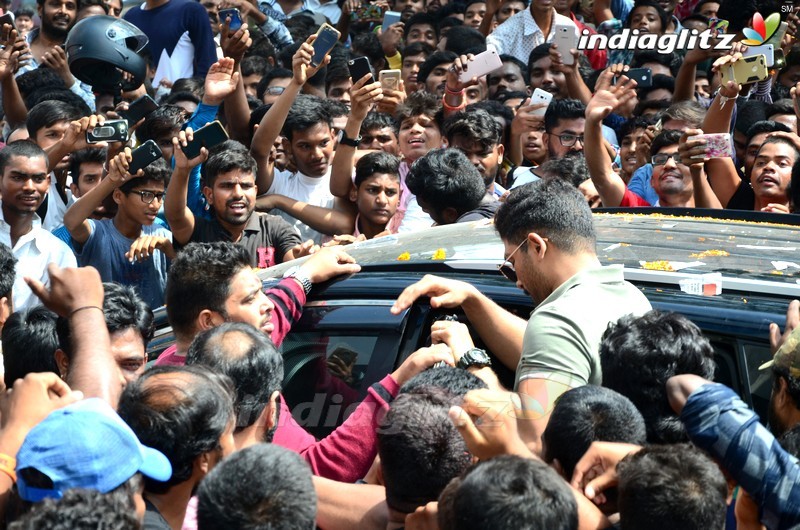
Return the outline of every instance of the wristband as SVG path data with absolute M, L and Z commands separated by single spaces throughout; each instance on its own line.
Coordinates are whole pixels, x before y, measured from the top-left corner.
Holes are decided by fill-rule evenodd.
M 450 90 L 448 86 L 445 83 L 445 92 L 452 95 L 463 95 L 464 93 L 464 89 L 457 91 Z
M 71 312 L 68 316 L 68 318 L 72 318 L 76 313 L 87 309 L 96 309 L 102 312 L 104 311 L 101 307 L 92 305 L 87 305 L 89 306 L 83 306 L 76 309 Z M 1 454 L 0 457 L 2 456 Z

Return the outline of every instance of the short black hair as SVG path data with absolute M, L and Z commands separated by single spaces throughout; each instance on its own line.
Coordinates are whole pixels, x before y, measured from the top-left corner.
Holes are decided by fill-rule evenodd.
M 199 105 L 202 99 L 196 94 L 190 91 L 177 91 L 173 90 L 168 94 L 162 97 L 159 101 L 159 105 L 176 105 L 180 102 L 190 102 Z
M 202 172 L 202 177 L 203 185 L 212 188 L 219 175 L 235 170 L 239 170 L 245 173 L 251 174 L 255 177 L 257 170 L 257 165 L 255 160 L 246 147 L 240 143 L 233 140 L 228 140 L 217 146 L 215 146 L 211 151 L 207 160 L 203 165 Z
M 506 241 L 519 241 L 533 231 L 549 239 L 550 243 L 565 252 L 572 253 L 581 251 L 594 252 L 596 237 L 591 210 L 582 194 L 571 184 L 559 179 L 546 179 L 518 187 L 512 191 L 498 210 L 495 217 L 495 226 L 501 238 Z
M 185 110 L 177 105 L 168 104 L 162 105 L 146 116 L 143 123 L 137 128 L 136 133 L 137 138 L 141 143 L 151 139 L 156 141 L 161 137 L 168 134 L 175 135 L 177 130 L 181 129 L 186 121 Z
M 294 133 L 305 131 L 319 124 L 327 124 L 330 128 L 332 125 L 332 119 L 329 111 L 323 100 L 315 96 L 303 95 L 298 95 L 290 109 L 283 127 L 283 135 L 291 142 Z
M 404 23 L 404 31 L 405 35 L 409 34 L 412 27 L 419 25 L 430 25 L 433 29 L 437 42 L 439 38 L 439 29 L 436 18 L 432 15 L 426 12 L 420 12 L 413 15 Z M 406 55 L 404 52 L 403 54 L 404 58 Z
M 5 173 L 6 167 L 10 164 L 12 157 L 33 158 L 43 158 L 49 170 L 49 160 L 45 151 L 37 144 L 31 140 L 19 140 L 6 145 L 4 148 L 0 149 L 0 178 Z
M 258 99 L 263 101 L 264 95 L 271 82 L 275 79 L 291 79 L 293 75 L 292 71 L 281 67 L 277 67 L 272 69 L 263 76 L 259 82 L 256 90 Z
M 227 242 L 191 243 L 184 248 L 172 262 L 168 275 L 165 296 L 165 301 L 168 320 L 178 338 L 192 338 L 195 332 L 195 320 L 205 308 L 226 315 L 225 303 L 230 293 L 230 280 L 242 270 L 250 267 L 251 260 L 248 252 L 244 247 Z
M 66 88 L 50 87 L 35 90 L 26 97 L 24 102 L 27 108 L 32 109 L 42 102 L 50 101 L 60 103 L 71 107 L 77 110 L 79 115 L 77 119 L 92 114 L 92 110 L 80 96 Z
M 351 49 L 354 54 L 361 56 L 366 56 L 374 69 L 380 71 L 385 64 L 386 61 L 382 46 L 377 34 L 370 32 L 356 34 L 352 41 Z
M 391 128 L 396 135 L 398 133 L 399 125 L 395 119 L 389 114 L 375 111 L 371 111 L 367 115 L 361 125 L 360 132 L 362 135 L 367 132 L 377 129 L 384 128 Z
M 444 149 L 434 149 L 414 162 L 406 177 L 406 185 L 413 194 L 430 205 L 438 212 L 448 208 L 453 208 L 459 216 L 477 208 L 486 193 L 486 186 L 480 173 L 465 155 L 459 149 L 448 148 Z
M 652 310 L 641 316 L 628 315 L 609 325 L 602 338 L 599 349 L 603 376 L 603 386 L 616 391 L 629 398 L 643 415 L 647 428 L 647 438 L 649 443 L 679 443 L 688 439 L 684 427 L 670 406 L 666 393 L 665 384 L 670 377 L 682 374 L 694 374 L 709 380 L 713 378 L 716 366 L 713 347 L 695 324 L 680 314 Z
M 155 333 L 155 321 L 153 312 L 134 287 L 111 282 L 103 282 L 104 290 L 103 311 L 108 333 L 112 334 L 130 329 L 135 330 L 141 338 L 145 349 Z M 59 347 L 67 357 L 72 358 L 71 334 L 68 320 L 63 317 L 58 317 L 56 326 Z
M 652 82 L 651 86 L 638 89 L 639 98 L 645 99 L 651 92 L 662 89 L 668 90 L 672 94 L 675 90 L 675 78 L 661 74 L 656 74 L 652 76 Z
M 509 107 L 503 104 L 499 98 L 495 100 L 484 100 L 473 103 L 464 108 L 466 112 L 472 112 L 476 110 L 481 110 L 486 112 L 496 120 L 501 128 L 501 132 L 502 138 L 501 142 L 505 146 L 510 145 L 511 124 L 514 118 L 514 111 Z M 522 99 L 527 98 L 527 94 L 520 92 L 504 92 L 500 94 L 522 94 Z M 501 120 L 506 125 L 501 124 Z
M 361 157 L 356 164 L 355 171 L 354 185 L 359 188 L 362 183 L 377 173 L 393 175 L 399 179 L 399 172 L 400 158 L 394 155 L 381 151 L 373 151 Z
M 147 182 L 153 182 L 164 183 L 165 188 L 170 180 L 172 171 L 166 161 L 161 157 L 147 165 L 143 170 L 143 176 L 130 179 L 125 182 L 118 188 L 122 193 L 126 194 L 130 193 L 133 189 Z
M 3 326 L 2 333 L 4 377 L 5 386 L 10 389 L 16 380 L 23 378 L 30 373 L 49 372 L 60 374 L 54 355 L 59 346 L 58 337 L 56 331 L 56 314 L 42 306 L 35 306 L 12 313 Z
M 107 149 L 103 148 L 91 147 L 71 152 L 69 156 L 69 172 L 73 182 L 77 185 L 80 173 L 81 165 L 85 163 L 94 163 L 105 164 L 107 155 Z
M 86 8 L 93 6 L 97 6 L 101 7 L 104 11 L 105 15 L 109 15 L 109 8 L 107 4 L 102 0 L 80 0 L 78 3 L 78 12 Z
M 779 132 L 793 132 L 789 127 L 782 123 L 770 120 L 762 120 L 754 123 L 747 129 L 746 134 L 748 144 L 755 136 L 766 133 Z
M 502 54 L 499 58 L 503 64 L 510 63 L 515 65 L 519 69 L 520 73 L 524 80 L 526 85 L 528 85 L 530 81 L 530 74 L 528 69 L 528 65 L 522 62 L 522 61 L 511 55 L 506 54 Z M 488 83 L 488 78 L 492 76 L 492 72 L 487 75 L 487 81 Z
M 251 56 L 244 57 L 241 62 L 241 72 L 242 76 L 259 75 L 264 76 L 270 71 L 271 67 L 266 58 L 256 55 L 249 55 Z
M 682 63 L 682 57 L 676 54 L 666 54 L 660 53 L 654 50 L 642 50 L 634 53 L 630 68 L 639 68 L 648 63 L 657 63 L 669 68 L 672 78 L 676 77 Z
M 503 128 L 487 111 L 477 109 L 456 113 L 445 121 L 444 128 L 445 135 L 449 144 L 458 136 L 478 145 L 484 150 L 492 149 L 502 142 L 503 134 Z
M 13 254 L 11 248 L 0 242 L 0 298 L 3 297 L 9 298 L 9 303 L 12 292 L 13 286 L 16 276 L 15 272 L 17 260 Z M 0 171 L 0 176 L 3 174 Z
M 425 62 L 420 65 L 418 74 L 417 75 L 417 82 L 421 84 L 425 83 L 430 73 L 438 66 L 442 64 L 454 62 L 457 57 L 458 57 L 456 53 L 449 51 L 436 51 L 428 56 L 425 61 Z
M 401 51 L 402 57 L 411 57 L 423 54 L 427 57 L 434 53 L 435 49 L 428 44 L 423 42 L 418 41 L 405 46 Z
M 779 436 L 778 440 L 782 448 L 796 458 L 800 455 L 800 425 L 799 423 Z
M 685 530 L 704 530 L 724 527 L 727 507 L 726 502 L 728 491 L 727 484 L 718 466 L 697 448 L 690 444 L 652 445 L 626 457 L 616 466 L 619 477 L 618 496 L 621 529 L 644 528 L 651 530 L 671 530 L 679 528 Z
M 625 121 L 617 130 L 617 137 L 621 145 L 621 143 L 625 136 L 633 133 L 637 129 L 644 129 L 653 123 L 651 118 L 639 116 L 634 116 Z
M 790 205 L 792 212 L 796 213 L 800 212 L 800 164 L 795 163 L 793 167 L 789 188 L 787 191 L 790 197 Z
M 531 76 L 531 72 L 534 67 L 534 63 L 545 57 L 549 57 L 549 53 L 551 45 L 550 43 L 545 43 L 535 47 L 531 52 L 528 59 L 527 69 L 528 73 L 529 80 Z
M 267 406 L 273 393 L 281 390 L 284 368 L 283 357 L 269 337 L 249 324 L 243 323 L 227 322 L 213 328 L 202 332 L 196 336 L 189 349 L 186 361 L 186 365 L 203 365 L 218 373 L 228 376 L 233 384 L 236 394 L 235 410 L 237 419 L 236 424 L 237 429 L 249 427 L 254 424 Z
M 238 451 L 218 464 L 202 481 L 198 490 L 197 524 L 199 530 L 213 530 L 225 528 L 299 530 L 308 530 L 315 524 L 317 501 L 310 469 L 299 455 L 285 448 L 271 444 L 257 444 Z
M 757 122 L 767 120 L 767 103 L 759 100 L 747 100 L 740 103 L 737 102 L 737 111 L 736 122 L 734 126 L 735 130 L 745 134 L 747 133 L 751 126 Z
M 26 107 L 28 97 L 38 90 L 59 89 L 68 89 L 63 80 L 55 71 L 49 68 L 36 68 L 21 74 L 15 78 L 20 93 L 26 101 Z
M 449 366 L 443 366 L 422 371 L 401 386 L 399 393 L 413 393 L 421 388 L 434 387 L 446 390 L 456 396 L 463 397 L 468 391 L 488 388 L 485 382 L 470 372 L 466 370 Z
M 671 13 L 667 13 L 658 3 L 653 0 L 636 0 L 624 22 L 624 28 L 631 28 L 632 17 L 635 10 L 640 7 L 651 7 L 656 9 L 661 25 L 661 32 L 666 33 L 671 17 Z
M 54 529 L 85 529 L 122 530 L 137 530 L 141 528 L 132 499 L 126 502 L 117 495 L 101 493 L 95 490 L 74 488 L 66 490 L 60 499 L 49 498 L 32 506 L 30 511 L 9 525 L 9 530 L 36 530 L 45 528 Z
M 682 135 L 682 131 L 674 130 L 662 130 L 653 140 L 651 145 L 650 154 L 652 157 L 665 147 L 678 144 Z
M 221 437 L 230 426 L 234 418 L 232 387 L 228 378 L 201 367 L 191 366 L 156 366 L 144 372 L 142 376 L 126 385 L 119 400 L 118 411 L 120 416 L 132 429 L 142 444 L 159 450 L 168 458 L 172 467 L 172 476 L 167 482 L 161 482 L 145 477 L 145 490 L 152 493 L 166 493 L 172 486 L 185 482 L 192 476 L 195 459 L 204 453 L 218 449 Z
M 646 441 L 646 430 L 644 418 L 628 398 L 612 390 L 598 386 L 587 385 L 567 391 L 558 398 L 547 425 L 542 435 L 543 447 L 543 460 L 548 463 L 558 460 L 567 479 L 572 477 L 575 466 L 594 441 L 629 443 L 642 446 Z
M 395 114 L 398 124 L 402 125 L 403 121 L 415 117 L 424 115 L 434 120 L 441 129 L 442 119 L 442 98 L 424 91 L 417 91 L 409 95 L 404 103 L 399 106 Z
M 404 513 L 412 513 L 418 507 L 436 500 L 446 485 L 469 467 L 472 458 L 463 439 L 447 416 L 450 407 L 459 403 L 459 398 L 446 391 L 432 387 L 428 387 L 417 392 L 402 394 L 393 401 L 377 432 L 378 438 L 378 450 L 386 491 L 386 502 L 389 508 Z
M 31 138 L 35 138 L 37 132 L 42 129 L 63 121 L 70 122 L 80 119 L 83 116 L 79 109 L 61 101 L 53 100 L 46 100 L 34 106 L 28 113 L 26 121 L 26 126 Z
M 440 501 L 439 521 L 441 530 L 482 530 L 492 528 L 505 528 L 563 530 L 578 530 L 578 513 L 577 504 L 568 484 L 556 474 L 554 470 L 540 461 L 509 455 L 503 455 L 479 463 L 468 470 L 462 478 L 455 479 L 455 490 L 452 494 L 452 509 L 448 503 Z
M 562 120 L 571 120 L 584 118 L 586 106 L 581 101 L 574 99 L 554 99 L 549 104 L 545 113 L 544 120 L 545 130 L 549 132 L 559 125 Z
M 470 26 L 462 25 L 452 27 L 447 34 L 447 39 L 445 51 L 453 52 L 458 55 L 462 55 L 471 53 L 477 55 L 487 50 L 486 37 L 476 29 Z
M 586 180 L 590 178 L 588 167 L 584 156 L 580 153 L 569 153 L 568 155 L 558 158 L 550 159 L 541 165 L 540 171 L 544 178 L 556 178 L 568 182 L 577 188 L 581 184 Z

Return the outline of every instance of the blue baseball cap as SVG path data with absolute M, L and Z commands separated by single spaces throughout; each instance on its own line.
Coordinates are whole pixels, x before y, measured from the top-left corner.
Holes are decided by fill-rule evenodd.
M 155 449 L 142 445 L 132 430 L 104 400 L 92 398 L 77 402 L 67 407 L 54 411 L 28 433 L 17 455 L 18 491 L 23 501 L 38 502 L 46 498 L 61 498 L 64 491 L 74 488 L 92 489 L 106 494 L 123 484 L 138 472 L 157 481 L 168 481 L 172 474 L 171 464 L 165 455 Z M 18 471 L 32 467 L 50 478 L 53 483 L 53 489 L 45 489 L 29 486 Z

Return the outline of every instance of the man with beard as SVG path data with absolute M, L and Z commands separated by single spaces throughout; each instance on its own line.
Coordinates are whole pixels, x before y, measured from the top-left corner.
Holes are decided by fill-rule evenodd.
M 529 92 L 528 83 L 529 85 L 528 69 L 526 64 L 512 56 L 508 55 L 504 55 L 500 57 L 502 63 L 502 67 L 488 74 L 486 78 L 487 82 L 489 99 L 498 99 L 500 95 L 509 92 Z
M 595 252 L 596 238 L 591 212 L 582 194 L 569 183 L 559 179 L 546 179 L 512 190 L 495 215 L 495 226 L 504 245 L 505 262 L 500 271 L 520 288 L 530 293 L 536 307 L 528 321 L 508 312 L 469 284 L 430 275 L 404 290 L 390 311 L 396 314 L 408 307 L 420 296 L 429 296 L 435 309 L 460 306 L 487 347 L 505 366 L 516 370 L 515 390 L 519 391 L 525 416 L 519 423 L 521 435 L 531 449 L 538 450 L 543 432 L 558 397 L 571 388 L 587 384 L 601 384 L 601 375 L 598 348 L 608 324 L 627 314 L 645 314 L 651 305 L 637 288 L 624 280 L 621 266 L 601 267 Z M 445 341 L 453 350 L 466 343 L 465 327 L 442 321 L 432 325 L 431 337 L 434 343 Z M 468 360 L 458 366 L 487 365 L 490 357 L 477 355 L 472 349 Z M 456 358 L 466 351 L 453 351 Z
M 394 0 L 392 3 L 392 11 L 399 12 L 401 13 L 401 22 L 407 22 L 414 15 L 418 13 L 422 13 L 426 11 L 427 0 Z
M 180 132 L 179 136 L 173 139 L 175 166 L 169 185 L 164 207 L 166 217 L 172 230 L 175 243 L 182 245 L 192 242 L 230 241 L 247 248 L 253 267 L 264 268 L 299 257 L 301 241 L 294 228 L 278 216 L 255 212 L 256 194 L 256 163 L 245 147 L 234 141 L 224 142 L 210 157 L 204 147 L 198 157 L 188 160 L 182 150 L 193 137 L 191 130 Z M 203 193 L 214 214 L 210 221 L 196 217 L 186 205 L 189 172 L 207 158 L 204 167 Z
M 569 99 L 558 100 L 554 99 L 547 108 L 544 119 L 545 130 L 543 141 L 547 146 L 549 159 L 560 158 L 573 153 L 582 153 L 584 149 L 584 131 L 586 123 L 585 116 L 586 108 L 580 101 Z
M 36 212 L 49 188 L 48 161 L 45 152 L 33 142 L 19 141 L 8 145 L 0 151 L 0 187 L 2 222 L 0 241 L 11 249 L 18 262 L 16 269 L 17 273 L 13 288 L 13 309 L 19 311 L 40 303 L 23 278 L 23 274 L 49 285 L 48 263 L 54 263 L 63 268 L 76 266 L 75 256 L 64 243 L 42 228 L 40 219 Z
M 489 200 L 496 200 L 506 191 L 496 181 L 497 175 L 503 162 L 504 148 L 502 142 L 502 129 L 499 123 L 485 111 L 476 109 L 455 114 L 445 123 L 444 130 L 448 145 L 463 152 L 479 172 L 486 187 L 486 193 Z
M 800 422 L 800 328 L 796 328 L 784 341 L 771 360 L 759 367 L 759 370 L 772 369 L 772 388 L 770 397 L 768 418 L 770 429 L 774 436 L 779 437 L 792 428 Z
M 77 16 L 78 2 L 73 0 L 37 0 L 37 6 L 38 14 L 41 20 L 41 26 L 30 31 L 26 37 L 35 63 L 31 68 L 29 64 L 28 70 L 35 68 L 42 62 L 46 53 L 52 52 L 65 42 L 68 33 L 76 21 Z

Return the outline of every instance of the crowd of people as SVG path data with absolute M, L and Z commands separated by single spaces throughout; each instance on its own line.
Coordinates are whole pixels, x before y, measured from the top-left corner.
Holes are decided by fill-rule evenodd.
M 147 0 L 124 10 L 121 0 L 37 0 L 37 7 L 2 5 L 16 16 L 0 24 L 3 146 L 0 152 L 0 320 L 5 393 L 0 400 L 0 520 L 10 528 L 185 529 L 259 528 L 388 529 L 789 529 L 800 521 L 800 301 L 789 304 L 785 329 L 770 326 L 772 390 L 767 429 L 733 391 L 714 382 L 714 349 L 696 326 L 680 314 L 657 312 L 616 266 L 602 267 L 595 253 L 594 206 L 731 209 L 792 215 L 800 208 L 800 49 L 794 5 L 766 0 L 375 0 Z M 491 218 L 504 246 L 502 273 L 531 296 L 536 308 L 527 320 L 510 313 L 467 283 L 429 275 L 404 290 L 390 310 L 398 315 L 424 296 L 437 308 L 460 308 L 491 354 L 476 347 L 466 325 L 445 319 L 432 324 L 430 342 L 371 387 L 342 425 L 320 441 L 296 422 L 282 392 L 284 343 L 315 284 L 360 271 L 346 245 L 375 238 Z M 715 44 L 736 33 L 731 49 L 638 50 L 560 49 L 557 29 L 579 36 L 633 30 L 659 36 L 709 30 Z M 778 36 L 768 77 L 744 85 L 722 76 L 745 60 L 744 29 L 765 25 Z M 154 310 L 164 305 L 176 343 L 152 360 L 145 353 L 154 333 Z M 304 257 L 266 291 L 255 271 Z M 488 52 L 502 65 L 482 76 L 464 76 Z M 514 388 L 503 388 L 491 359 L 514 372 Z M 350 68 L 364 59 L 372 72 L 352 79 Z M 129 132 L 118 142 L 108 135 L 124 119 Z M 340 38 L 322 49 L 321 25 Z M 152 101 L 142 118 L 129 116 Z M 400 21 L 382 23 L 394 11 Z

